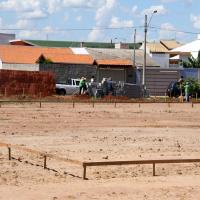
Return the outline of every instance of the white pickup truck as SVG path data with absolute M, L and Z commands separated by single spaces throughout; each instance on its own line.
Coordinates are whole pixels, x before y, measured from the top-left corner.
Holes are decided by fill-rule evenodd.
M 71 79 L 69 84 L 56 84 L 56 94 L 61 95 L 69 95 L 78 94 L 79 92 L 79 87 L 80 79 Z

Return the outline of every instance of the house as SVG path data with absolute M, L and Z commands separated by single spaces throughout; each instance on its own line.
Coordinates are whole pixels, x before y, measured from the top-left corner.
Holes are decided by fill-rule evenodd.
M 129 83 L 136 83 L 136 70 L 140 68 L 141 69 L 143 65 L 143 54 L 144 54 L 142 50 L 136 50 L 136 55 L 135 53 L 136 61 L 136 67 L 133 67 L 133 50 L 127 49 L 118 49 L 90 48 L 86 48 L 90 55 L 94 58 L 98 71 L 97 76 L 97 81 L 101 81 L 103 77 L 112 77 L 113 80 L 117 81 L 121 81 Z M 147 67 L 159 67 L 159 65 L 155 62 L 147 55 Z
M 87 74 L 88 68 L 92 69 L 92 76 L 95 72 L 93 65 L 94 61 L 92 57 L 88 54 L 82 55 L 84 54 L 76 54 L 69 48 L 58 48 L 36 47 L 26 46 L 4 45 L 0 45 L 0 69 L 18 70 L 27 71 L 51 71 L 55 73 L 57 82 L 66 82 L 69 75 L 72 78 L 83 75 L 82 74 L 81 70 L 85 72 L 83 74 Z M 39 64 L 38 61 L 41 56 L 50 60 L 53 64 L 47 65 Z
M 40 40 L 22 40 L 18 39 L 16 40 L 10 40 L 10 44 L 13 45 L 31 46 L 44 47 L 53 47 L 72 48 L 77 48 L 81 47 L 90 48 L 111 48 L 111 49 L 115 48 L 115 46 L 116 44 L 111 41 L 112 42 L 88 42 L 70 41 L 58 41 Z M 126 48 L 130 49 L 134 49 L 134 45 L 136 49 L 139 49 L 142 44 L 143 43 L 135 43 L 137 44 L 131 43 L 118 43 L 121 45 L 126 46 Z
M 177 59 L 177 60 L 180 65 L 182 61 L 188 61 L 188 57 L 192 56 L 191 55 L 195 58 L 199 57 L 198 56 L 198 52 L 200 51 L 200 35 L 198 35 L 197 39 L 191 42 L 184 45 L 178 47 L 170 51 L 170 54 L 175 56 L 174 57 L 173 59 L 172 57 L 172 60 Z
M 158 63 L 161 68 L 169 68 L 169 50 L 163 45 L 159 42 L 150 42 L 152 43 L 147 43 L 146 47 L 147 51 L 147 55 L 148 53 L 149 55 L 154 61 Z M 144 49 L 144 43 L 141 48 L 139 49 Z
M 146 48 L 147 48 L 147 52 L 155 62 L 159 63 L 159 64 L 161 68 L 165 68 L 180 67 L 178 66 L 175 61 L 170 58 L 176 56 L 175 54 L 170 53 L 170 51 L 176 48 L 181 46 L 181 44 L 175 40 L 161 40 L 158 42 L 153 42 L 147 43 Z M 143 44 L 140 49 L 144 49 L 144 44 Z

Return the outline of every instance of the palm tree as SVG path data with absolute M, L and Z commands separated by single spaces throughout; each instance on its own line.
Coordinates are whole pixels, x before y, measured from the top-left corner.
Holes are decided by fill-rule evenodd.
M 200 50 L 198 53 L 198 57 L 196 59 L 192 56 L 188 58 L 188 62 L 185 62 L 184 60 L 183 65 L 183 67 L 186 68 L 200 68 Z

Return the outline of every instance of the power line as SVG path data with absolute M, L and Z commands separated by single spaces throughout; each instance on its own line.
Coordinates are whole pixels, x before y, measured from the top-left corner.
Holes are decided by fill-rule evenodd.
M 126 26 L 121 27 L 103 27 L 87 28 L 73 28 L 59 29 L 52 30 L 55 32 L 59 32 L 76 31 L 84 31 L 101 30 L 112 30 L 129 29 L 136 29 L 143 28 L 143 26 L 130 26 L 132 27 L 128 26 Z M 46 30 L 46 32 L 49 30 L 41 29 L 35 29 L 37 28 L 31 29 L 15 28 L 0 28 L 0 30 L 5 31 L 32 31 L 45 32 Z
M 180 33 L 191 34 L 196 35 L 200 34 L 200 32 L 195 32 L 180 30 L 176 29 L 162 28 L 163 27 L 150 26 L 149 28 L 158 30 L 162 30 L 171 32 Z
M 56 29 L 52 30 L 52 32 L 62 32 L 79 31 L 84 31 L 101 30 L 114 30 L 137 29 L 142 29 L 145 27 L 143 26 L 123 26 L 121 27 L 104 27 L 86 28 L 72 28 L 60 29 Z M 200 34 L 200 32 L 196 32 L 180 30 L 176 29 L 164 28 L 156 26 L 149 26 L 148 29 L 162 30 L 165 31 L 173 32 L 178 33 L 182 33 L 196 35 Z M 43 29 L 39 29 L 35 28 L 31 29 L 19 28 L 0 28 L 1 31 L 30 31 L 43 32 L 47 32 L 51 33 L 51 30 L 50 31 Z

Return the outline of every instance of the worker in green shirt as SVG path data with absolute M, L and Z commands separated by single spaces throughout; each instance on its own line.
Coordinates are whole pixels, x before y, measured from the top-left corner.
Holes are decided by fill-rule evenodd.
M 187 81 L 184 87 L 185 93 L 185 98 L 186 102 L 189 102 L 189 91 L 190 87 L 188 82 Z
M 84 94 L 85 93 L 87 89 L 86 82 L 86 78 L 82 77 L 79 84 L 79 95 Z

